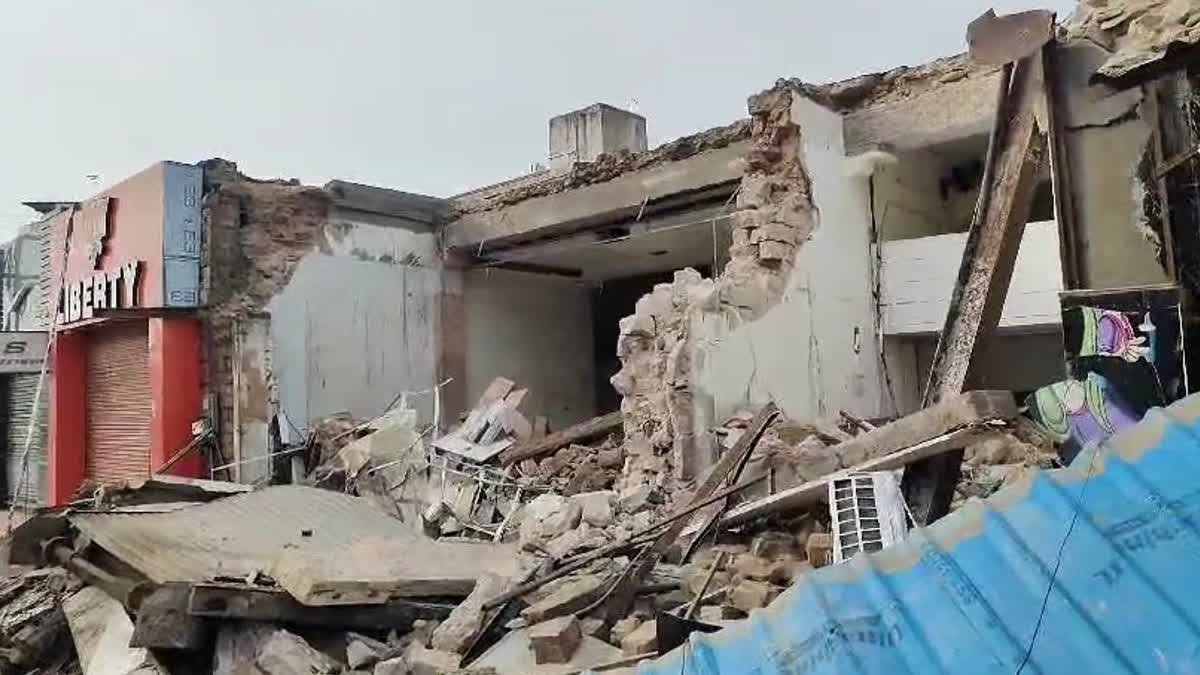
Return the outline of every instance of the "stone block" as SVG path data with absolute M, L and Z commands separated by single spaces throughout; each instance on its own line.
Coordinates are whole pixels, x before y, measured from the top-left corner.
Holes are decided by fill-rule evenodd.
M 618 505 L 621 511 L 628 513 L 635 513 L 644 509 L 649 505 L 651 496 L 653 489 L 651 485 L 645 483 L 625 489 L 621 492 L 618 499 Z
M 748 613 L 754 609 L 762 608 L 769 604 L 777 594 L 776 588 L 767 582 L 747 580 L 743 580 L 735 585 L 731 590 L 729 596 L 729 603 L 734 607 L 744 612 Z
M 758 260 L 765 262 L 779 262 L 787 260 L 791 258 L 795 248 L 793 245 L 773 240 L 764 240 L 758 243 Z
M 809 536 L 806 546 L 807 559 L 810 565 L 815 568 L 826 566 L 832 562 L 832 535 L 825 533 L 812 533 Z
M 293 675 L 297 673 L 310 673 L 314 674 L 337 673 L 341 671 L 341 666 L 330 657 L 312 647 L 302 638 L 285 630 L 277 630 L 261 645 L 255 659 L 255 665 L 266 675 Z
M 553 618 L 576 612 L 583 609 L 596 600 L 605 588 L 604 578 L 596 575 L 584 575 L 572 579 L 561 586 L 551 595 L 523 610 L 520 615 L 532 625 Z
M 493 574 L 485 574 L 480 577 L 470 595 L 460 603 L 440 625 L 432 632 L 431 645 L 434 649 L 460 654 L 465 652 L 484 623 L 485 615 L 482 606 L 485 602 L 500 594 L 506 585 L 506 580 Z
M 408 675 L 409 669 L 407 661 L 402 657 L 396 657 L 376 663 L 373 670 L 373 675 Z
M 719 624 L 724 621 L 736 619 L 740 618 L 744 614 L 735 608 L 724 605 L 707 605 L 699 608 L 697 617 L 699 621 L 712 624 Z
M 750 547 L 750 553 L 761 558 L 771 560 L 794 553 L 797 547 L 797 543 L 793 535 L 785 532 L 772 531 L 760 534 L 753 538 Z
M 637 616 L 631 615 L 617 621 L 610 630 L 609 635 L 609 642 L 619 646 L 626 636 L 630 634 L 640 626 L 643 620 Z
M 752 553 L 738 555 L 734 558 L 731 568 L 734 576 L 739 579 L 766 580 L 770 577 L 772 569 L 771 561 Z M 709 590 L 713 590 L 711 584 Z
M 812 570 L 812 566 L 808 563 L 800 560 L 792 556 L 785 556 L 771 563 L 768 580 L 775 584 L 783 586 L 789 586 L 793 583 L 797 576 Z
M 457 654 L 436 650 L 427 649 L 420 647 L 413 647 L 406 653 L 410 675 L 443 675 L 456 672 L 460 667 L 461 657 Z
M 613 504 L 617 498 L 616 492 L 608 491 L 598 491 L 574 495 L 571 500 L 577 502 L 581 508 L 581 517 L 584 522 L 595 527 L 605 527 L 613 522 Z
M 784 223 L 776 222 L 770 222 L 754 230 L 750 238 L 751 243 L 760 243 L 767 240 L 776 241 L 790 245 L 796 242 L 797 233 L 794 228 Z
M 623 653 L 630 656 L 657 652 L 656 620 L 648 620 L 643 622 L 621 640 L 621 648 Z
M 566 663 L 570 661 L 582 639 L 582 631 L 578 619 L 571 614 L 534 625 L 529 629 L 530 647 L 534 653 L 536 664 L 556 663 Z
M 547 539 L 555 537 L 574 529 L 579 525 L 582 513 L 579 503 L 572 501 L 566 501 L 558 511 L 541 522 L 540 531 L 540 536 Z

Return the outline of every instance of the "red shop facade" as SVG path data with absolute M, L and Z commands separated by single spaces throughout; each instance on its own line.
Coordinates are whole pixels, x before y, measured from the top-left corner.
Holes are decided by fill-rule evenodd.
M 49 399 L 48 502 L 53 505 L 67 503 L 86 481 L 115 484 L 143 479 L 158 471 L 191 440 L 192 423 L 203 416 L 203 362 L 201 321 L 195 312 L 199 298 L 201 168 L 190 165 L 162 161 L 54 217 L 49 223 L 43 273 L 55 333 L 52 340 Z M 170 466 L 169 474 L 198 477 L 205 471 L 202 457 L 190 456 Z

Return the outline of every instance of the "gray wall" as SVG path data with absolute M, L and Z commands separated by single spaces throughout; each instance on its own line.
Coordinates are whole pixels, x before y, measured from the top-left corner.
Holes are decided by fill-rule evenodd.
M 281 409 L 301 431 L 314 420 L 345 409 L 358 418 L 376 417 L 399 393 L 431 390 L 436 383 L 436 328 L 441 287 L 438 255 L 434 236 L 427 226 L 406 220 L 334 208 L 319 247 L 300 261 L 288 285 L 266 306 L 271 315 L 272 365 Z M 427 393 L 408 397 L 423 424 L 432 421 L 433 397 Z
M 576 280 L 495 269 L 478 269 L 463 272 L 466 330 L 467 406 L 471 407 L 494 377 L 502 376 L 529 390 L 520 409 L 530 418 L 537 415 L 547 416 L 553 429 L 559 429 L 595 415 L 595 372 L 590 287 Z
M 1167 275 L 1155 257 L 1155 247 L 1143 233 L 1147 225 L 1143 209 L 1146 190 L 1156 188 L 1143 185 L 1137 176 L 1137 169 L 1150 141 L 1149 109 L 1141 89 L 1135 88 L 1108 96 L 1087 84 L 1087 78 L 1107 57 L 1107 53 L 1095 45 L 1082 41 L 1061 52 L 1058 71 L 1062 79 L 1066 148 L 1071 167 L 1082 270 L 1082 287 L 1103 289 L 1168 282 Z

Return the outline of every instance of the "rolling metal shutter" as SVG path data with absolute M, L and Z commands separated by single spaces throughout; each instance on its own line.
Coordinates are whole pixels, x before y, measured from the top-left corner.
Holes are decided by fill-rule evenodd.
M 86 477 L 108 485 L 146 477 L 149 472 L 151 397 L 148 357 L 148 324 L 142 320 L 102 327 L 87 334 L 86 424 L 87 428 Z
M 47 470 L 48 386 L 44 385 L 41 397 L 35 413 L 33 406 L 39 378 L 39 374 L 6 375 L 4 384 L 7 388 L 5 437 L 6 443 L 5 479 L 9 504 L 44 505 L 45 501 L 48 475 Z M 31 413 L 34 414 L 34 428 L 28 452 L 28 460 L 23 479 L 22 474 L 22 457 Z

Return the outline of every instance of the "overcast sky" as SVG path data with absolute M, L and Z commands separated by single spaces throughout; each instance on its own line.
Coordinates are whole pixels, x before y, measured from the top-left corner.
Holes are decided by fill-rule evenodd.
M 965 24 L 991 6 L 999 13 L 1049 6 L 1064 18 L 1075 4 L 1069 0 L 749 0 L 480 0 L 476 2 L 381 0 L 33 0 L 0 6 L 0 237 L 33 215 L 20 201 L 81 199 L 161 158 L 192 162 L 215 156 L 232 159 L 250 176 L 296 178 L 316 185 L 335 177 L 442 197 L 522 173 L 545 156 L 548 117 L 599 101 L 635 109 L 647 118 L 650 146 L 745 116 L 745 98 L 783 76 L 825 82 L 963 51 Z

